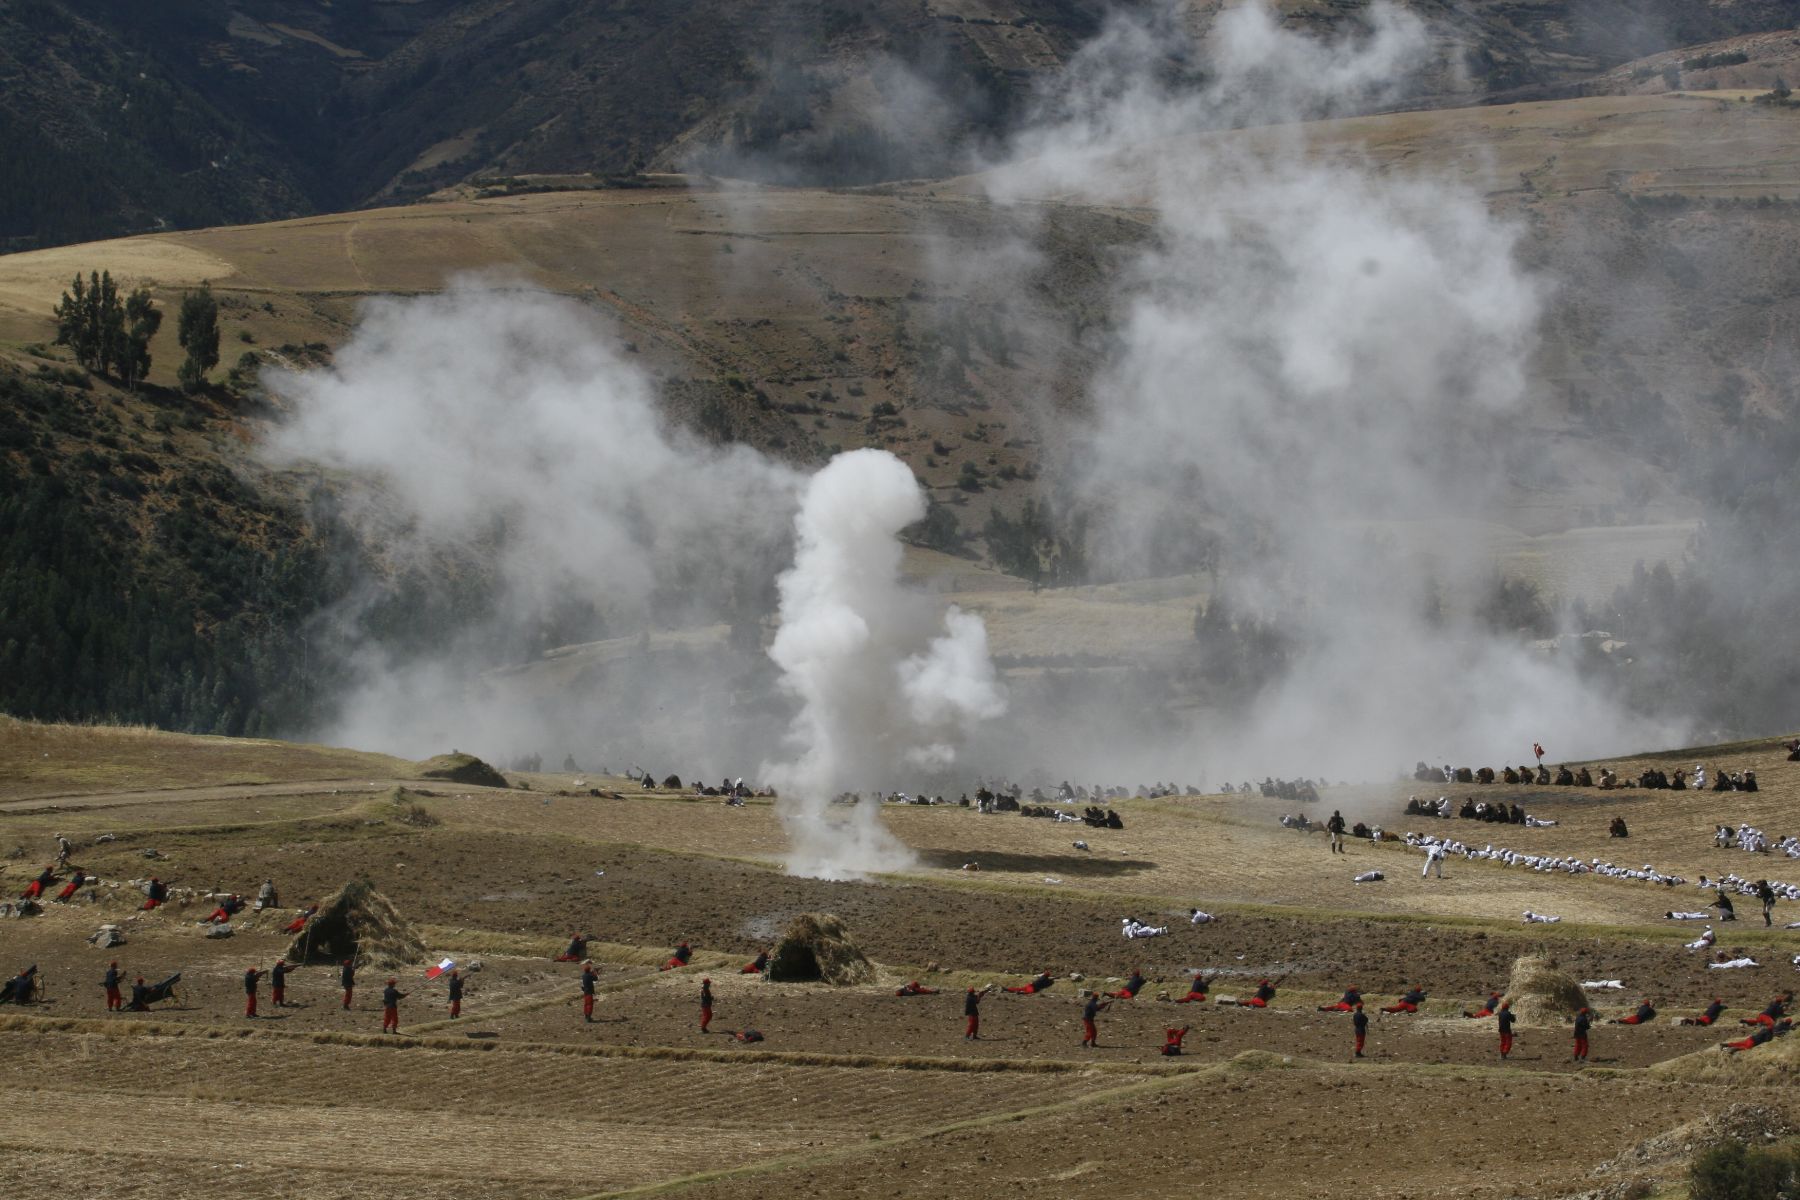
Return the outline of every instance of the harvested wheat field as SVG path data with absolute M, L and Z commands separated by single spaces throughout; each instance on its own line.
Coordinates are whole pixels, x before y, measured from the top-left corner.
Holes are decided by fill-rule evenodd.
M 785 875 L 775 807 L 542 772 L 502 790 L 421 777 L 420 765 L 322 748 L 10 723 L 0 738 L 0 883 L 10 901 L 54 858 L 58 833 L 89 880 L 39 914 L 0 919 L 0 970 L 37 969 L 37 1003 L 0 1008 L 7 1076 L 0 1176 L 17 1188 L 198 1195 L 581 1197 L 654 1189 L 723 1196 L 795 1193 L 859 1197 L 1053 1187 L 1060 1195 L 1205 1188 L 1229 1196 L 1552 1196 L 1676 1185 L 1688 1159 L 1664 1145 L 1717 1136 L 1695 1114 L 1745 1105 L 1762 1130 L 1800 1128 L 1792 1046 L 1782 1040 L 1735 1055 L 1720 1047 L 1794 982 L 1800 905 L 1778 902 L 1770 929 L 1749 897 L 1709 951 L 1688 949 L 1702 925 L 1663 914 L 1707 909 L 1700 874 L 1800 881 L 1800 859 L 1714 846 L 1713 826 L 1748 822 L 1779 838 L 1800 789 L 1800 766 L 1774 741 L 1607 763 L 1629 778 L 1654 764 L 1757 771 L 1759 793 L 1410 783 L 1329 788 L 1316 805 L 1237 795 L 1116 800 L 1122 831 L 937 806 L 889 806 L 882 819 L 918 856 L 910 870 L 834 883 Z M 1441 880 L 1422 878 L 1416 849 L 1352 838 L 1343 857 L 1276 818 L 1304 808 L 1317 820 L 1334 808 L 1382 828 L 1658 870 L 1681 884 L 1532 870 L 1453 854 Z M 260 979 L 258 1016 L 245 1017 L 244 974 L 307 949 L 291 928 L 311 905 L 324 905 L 331 951 L 289 973 L 279 1008 Z M 1404 817 L 1407 796 L 1422 792 L 1521 803 L 1547 828 Z M 100 978 L 115 959 L 129 985 L 180 976 L 171 996 L 144 1012 L 107 1013 Z M 785 939 L 834 980 L 772 982 L 741 968 Z M 1513 994 L 1523 1017 L 1511 1058 L 1500 1060 L 1493 1020 L 1467 1017 L 1492 991 Z M 1147 985 L 1099 1012 L 1099 1046 L 1080 1047 L 1084 991 L 1116 991 L 1134 969 Z M 1320 1010 L 1354 986 L 1372 1015 L 1364 1059 L 1353 1058 L 1349 1016 Z M 1587 1066 L 1570 1062 L 1572 1008 L 1583 995 L 1599 1017 Z M 267 879 L 277 902 L 232 915 L 223 938 L 208 917 L 233 893 L 249 901 Z M 556 961 L 577 933 L 595 970 L 593 1020 L 583 1020 L 579 960 Z M 380 1033 L 388 977 L 403 994 L 398 1035 Z M 450 1013 L 442 959 L 454 961 L 465 988 L 461 1016 Z M 1376 1012 L 1415 985 L 1428 994 L 1418 1014 Z M 982 989 L 980 1039 L 963 1037 L 969 988 Z M 1035 996 L 997 991 L 1043 971 L 1056 982 Z M 142 885 L 153 875 L 170 888 L 167 904 L 145 912 Z M 1610 1024 L 1646 999 L 1660 1014 L 1644 1027 Z M 1716 997 L 1727 1006 L 1717 1026 L 1681 1025 Z M 1277 988 L 1267 1010 L 1236 1005 L 1266 978 Z M 1120 936 L 1125 915 L 1167 930 L 1146 940 Z M 1718 952 L 1757 959 L 1755 969 L 1710 970 Z M 347 1008 L 336 955 L 360 966 Z M 715 995 L 711 1030 L 700 1030 L 701 979 Z M 125 944 L 100 951 L 86 939 L 115 925 Z M 1181 1056 L 1161 1053 L 1168 1030 L 1186 1027 Z M 693 947 L 688 965 L 665 969 L 679 942 Z M 1208 999 L 1180 1004 L 1198 973 Z M 1527 926 L 1525 908 L 1563 919 Z

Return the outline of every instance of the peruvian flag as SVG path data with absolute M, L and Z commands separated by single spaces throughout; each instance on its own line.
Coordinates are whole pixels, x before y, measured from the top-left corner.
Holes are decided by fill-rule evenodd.
M 452 958 L 446 958 L 426 972 L 426 979 L 432 980 L 453 969 L 458 965 Z

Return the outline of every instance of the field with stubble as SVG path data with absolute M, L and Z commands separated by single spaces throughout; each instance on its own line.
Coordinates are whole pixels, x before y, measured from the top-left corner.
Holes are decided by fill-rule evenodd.
M 1683 946 L 1698 926 L 1662 918 L 1711 898 L 1695 889 L 1452 860 L 1443 880 L 1420 878 L 1418 855 L 1400 844 L 1353 841 L 1344 857 L 1276 821 L 1296 804 L 1239 795 L 1120 801 L 1122 831 L 944 807 L 889 807 L 883 819 L 918 855 L 913 869 L 853 883 L 792 878 L 779 869 L 786 841 L 774 806 L 641 790 L 628 780 L 532 774 L 507 791 L 418 779 L 413 763 L 322 748 L 8 722 L 0 738 L 0 884 L 16 896 L 65 833 L 97 884 L 39 916 L 0 920 L 0 970 L 40 966 L 44 1002 L 0 1011 L 6 1062 L 0 1177 L 22 1190 L 161 1191 L 191 1196 L 574 1197 L 658 1189 L 717 1196 L 782 1193 L 854 1197 L 1048 1187 L 1073 1195 L 1188 1188 L 1198 1178 L 1222 1196 L 1465 1195 L 1678 1194 L 1687 1156 L 1664 1151 L 1741 1128 L 1785 1130 L 1800 1117 L 1786 1044 L 1731 1059 L 1717 1045 L 1733 1032 L 1674 1024 L 1718 995 L 1734 1019 L 1794 982 L 1788 904 L 1766 932 L 1751 901 L 1717 947 L 1757 957 L 1761 969 L 1718 972 Z M 1758 794 L 1521 787 L 1430 789 L 1518 802 L 1559 824 L 1536 829 L 1402 817 L 1411 782 L 1333 788 L 1310 810 L 1496 844 L 1675 872 L 1800 880 L 1800 861 L 1713 847 L 1711 825 L 1749 821 L 1778 836 L 1795 808 L 1800 768 L 1774 741 L 1611 761 L 1626 776 L 1653 762 L 1758 771 Z M 285 1007 L 244 1018 L 241 973 L 286 951 L 290 912 L 360 877 L 372 881 L 422 937 L 427 954 L 400 970 L 402 1034 L 380 1034 L 380 972 L 366 971 L 346 1012 L 329 966 L 293 974 Z M 1566 1024 L 1524 1027 L 1511 1060 L 1498 1059 L 1492 1022 L 1460 1015 L 1476 998 L 1505 987 L 1515 958 L 1545 950 L 1575 979 L 1622 979 L 1625 989 L 1590 994 L 1604 1018 L 1652 997 L 1664 1015 L 1644 1028 L 1598 1027 L 1587 1067 L 1569 1063 Z M 877 967 L 867 986 L 767 982 L 738 971 L 799 912 L 835 912 Z M 147 1014 L 106 1015 L 97 981 L 113 955 L 129 975 L 183 974 L 178 997 Z M 1419 1015 L 1376 1014 L 1364 1060 L 1352 1059 L 1347 1018 L 1316 1010 L 1350 985 L 1383 1005 L 1415 983 L 1431 994 Z M 203 937 L 209 891 L 251 892 L 267 877 L 281 890 L 277 911 L 240 917 L 230 939 Z M 986 998 L 980 1041 L 961 1037 L 964 988 L 1020 982 L 1040 969 L 1059 977 L 1047 994 Z M 601 982 L 593 1023 L 582 1021 L 574 967 L 551 959 L 572 932 L 589 932 Z M 1099 1047 L 1079 1046 L 1081 989 L 1108 989 L 1135 967 L 1151 982 L 1101 1013 Z M 423 969 L 446 955 L 474 969 L 459 1020 Z M 135 882 L 154 872 L 177 889 L 165 909 L 141 914 Z M 1225 1004 L 1267 976 L 1279 991 L 1266 1012 Z M 128 944 L 106 953 L 84 942 L 101 923 L 119 923 Z M 1194 970 L 1212 979 L 1212 1002 L 1175 1006 Z M 698 1029 L 699 976 L 718 994 L 712 1032 Z M 1170 930 L 1142 942 L 1119 936 L 1127 913 Z M 689 968 L 657 969 L 680 940 L 696 948 Z M 1182 1057 L 1159 1053 L 1167 1028 L 1189 1026 Z M 1562 916 L 1555 926 L 1525 926 L 1524 908 Z M 914 978 L 938 993 L 901 999 L 894 989 Z M 1614 815 L 1630 823 L 1626 842 L 1606 836 Z M 766 1039 L 746 1046 L 728 1034 L 748 1027 Z

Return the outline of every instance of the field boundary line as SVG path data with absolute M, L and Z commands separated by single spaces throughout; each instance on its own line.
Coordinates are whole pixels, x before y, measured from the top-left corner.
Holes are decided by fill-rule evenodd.
M 109 1021 L 98 1018 L 45 1017 L 11 1014 L 0 1017 L 0 1032 L 68 1033 L 120 1038 L 153 1037 L 235 1040 L 264 1039 L 313 1044 L 415 1050 L 692 1062 L 750 1063 L 760 1065 L 979 1074 L 1117 1074 L 1137 1076 L 1183 1076 L 1202 1073 L 1218 1064 L 1099 1063 L 1076 1059 L 966 1059 L 949 1057 L 860 1055 L 817 1052 L 529 1042 L 325 1031 L 308 1032 L 154 1021 Z

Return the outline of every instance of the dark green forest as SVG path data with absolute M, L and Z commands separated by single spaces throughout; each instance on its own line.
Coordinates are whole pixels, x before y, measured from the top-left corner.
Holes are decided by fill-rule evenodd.
M 320 548 L 304 531 L 295 513 L 260 497 L 223 466 L 150 453 L 154 431 L 138 431 L 98 394 L 65 384 L 0 373 L 0 711 L 47 719 L 106 720 L 230 734 L 259 734 L 300 727 L 329 678 L 323 669 L 310 673 L 304 628 L 333 584 Z

